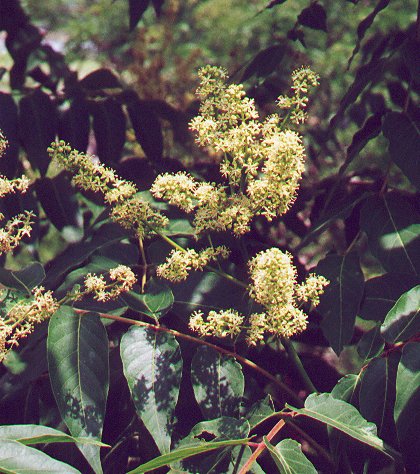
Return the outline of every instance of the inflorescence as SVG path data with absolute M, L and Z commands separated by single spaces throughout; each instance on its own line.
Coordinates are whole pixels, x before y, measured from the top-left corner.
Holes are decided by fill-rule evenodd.
M 246 96 L 243 85 L 229 84 L 226 70 L 208 65 L 199 71 L 201 83 L 197 93 L 201 101 L 200 114 L 191 121 L 190 127 L 197 135 L 197 143 L 221 153 L 220 172 L 226 180 L 226 185 L 202 181 L 185 172 L 163 174 L 157 177 L 151 188 L 151 193 L 155 198 L 164 200 L 191 215 L 197 240 L 209 232 L 231 231 L 237 238 L 248 232 L 253 218 L 260 215 L 270 221 L 286 212 L 294 201 L 304 167 L 305 152 L 301 136 L 293 128 L 304 121 L 309 89 L 318 83 L 318 76 L 308 68 L 301 68 L 292 74 L 292 97 L 281 96 L 277 101 L 283 115 L 271 115 L 261 120 L 254 101 Z M 193 313 L 190 322 L 190 328 L 203 336 L 234 337 L 244 331 L 249 345 L 263 340 L 265 334 L 289 337 L 304 330 L 307 324 L 307 316 L 299 307 L 304 303 L 319 304 L 319 298 L 328 282 L 324 277 L 311 274 L 301 285 L 297 283 L 291 255 L 273 248 L 256 255 L 249 263 L 250 281 L 249 294 L 265 311 L 244 317 L 234 310 L 212 311 L 206 316 L 200 311 Z M 154 232 L 161 233 L 169 220 L 140 197 L 134 184 L 118 177 L 114 171 L 96 162 L 91 157 L 73 150 L 63 142 L 51 145 L 49 153 L 74 175 L 73 182 L 82 189 L 101 193 L 105 202 L 110 208 L 110 218 L 131 231 L 141 240 Z M 206 248 L 202 250 L 183 249 L 174 244 L 177 249 L 172 251 L 165 262 L 157 267 L 158 276 L 176 282 L 185 280 L 191 271 L 201 270 L 211 262 L 229 255 L 226 247 Z M 94 294 L 96 299 L 104 301 L 108 298 L 108 285 L 103 276 L 89 275 L 85 281 L 85 290 Z

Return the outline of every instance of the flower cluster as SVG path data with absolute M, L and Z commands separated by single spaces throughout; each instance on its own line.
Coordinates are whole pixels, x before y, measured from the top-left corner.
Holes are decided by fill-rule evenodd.
M 251 346 L 263 341 L 265 333 L 283 337 L 288 337 L 301 332 L 307 327 L 307 316 L 299 307 L 300 302 L 311 302 L 315 307 L 319 302 L 319 298 L 328 282 L 324 277 L 311 274 L 300 286 L 296 282 L 296 269 L 292 263 L 291 255 L 276 248 L 272 248 L 256 255 L 249 263 L 251 282 L 249 293 L 254 300 L 265 308 L 265 312 L 251 314 L 244 323 L 245 318 L 234 310 L 227 310 L 219 312 L 211 311 L 205 321 L 202 311 L 193 313 L 189 324 L 190 328 L 202 336 L 214 336 L 221 337 L 238 335 L 241 330 L 245 330 L 247 343 Z
M 223 187 L 214 183 L 199 182 L 187 173 L 180 172 L 175 174 L 166 173 L 157 177 L 151 188 L 151 192 L 156 198 L 163 199 L 189 213 L 195 211 L 193 223 L 197 236 L 206 231 L 224 231 L 231 230 L 237 237 L 249 231 L 249 226 L 253 216 L 252 206 L 248 197 L 242 194 L 227 195 Z
M 129 267 L 122 265 L 120 265 L 115 268 L 110 270 L 108 276 L 111 283 L 107 283 L 104 275 L 89 274 L 85 277 L 84 284 L 84 291 L 80 293 L 80 297 L 91 293 L 97 301 L 105 302 L 118 297 L 122 293 L 130 291 L 136 282 L 137 280 L 135 275 Z
M 0 361 L 2 361 L 9 350 L 18 345 L 20 339 L 24 338 L 32 332 L 35 325 L 50 318 L 57 310 L 59 306 L 57 301 L 54 298 L 51 291 L 45 291 L 43 287 L 37 287 L 32 290 L 33 295 L 30 301 L 22 300 L 15 304 L 7 313 L 4 317 L 0 317 Z
M 292 83 L 293 81 L 292 89 L 294 93 L 292 97 L 282 96 L 278 97 L 278 107 L 289 110 L 288 114 L 291 121 L 296 124 L 303 123 L 306 119 L 306 115 L 305 110 L 308 103 L 308 92 L 311 87 L 315 87 L 318 83 L 319 77 L 311 70 L 306 66 L 292 72 Z
M 219 257 L 223 258 L 227 258 L 229 254 L 229 250 L 224 246 L 221 246 L 213 248 L 207 248 L 198 252 L 193 249 L 179 250 L 172 250 L 165 263 L 158 266 L 157 271 L 158 276 L 174 282 L 179 282 L 186 279 L 190 271 L 195 270 L 201 270 L 209 263 L 215 260 Z
M 204 320 L 202 311 L 197 311 L 192 314 L 190 318 L 189 325 L 190 329 L 196 332 L 201 336 L 230 337 L 235 337 L 240 333 L 244 319 L 244 317 L 235 310 L 230 309 L 228 310 L 223 310 L 218 312 L 214 311 L 210 311 Z
M 24 236 L 30 236 L 33 213 L 28 211 L 19 214 L 6 222 L 0 230 L 0 255 L 11 251 L 17 247 Z M 22 193 L 26 192 L 30 183 L 29 179 L 24 176 L 16 179 L 9 179 L 0 175 L 0 198 L 17 192 Z M 0 130 L 0 158 L 9 144 Z M 4 220 L 5 216 L 0 212 L 0 221 Z
M 293 264 L 291 255 L 276 248 L 271 249 L 258 253 L 249 263 L 249 267 L 251 279 L 250 295 L 265 308 L 266 312 L 261 314 L 251 315 L 250 320 L 250 330 L 248 334 L 248 343 L 254 344 L 262 339 L 265 332 L 280 336 L 289 337 L 306 329 L 307 323 L 307 316 L 298 306 L 301 301 L 311 302 L 315 307 L 319 302 L 319 298 L 328 282 L 324 277 L 311 274 L 303 284 L 297 286 L 296 279 L 296 269 Z
M 287 128 L 287 119 L 292 118 L 296 123 L 304 119 L 298 114 L 306 107 L 308 89 L 317 83 L 317 76 L 306 67 L 296 71 L 292 75 L 294 95 L 286 104 L 286 98 L 279 98 L 281 108 L 292 108 L 291 112 L 283 119 L 277 115 L 271 115 L 261 122 L 254 101 L 246 96 L 242 85 L 227 84 L 227 72 L 220 68 L 208 66 L 199 71 L 201 83 L 197 93 L 202 102 L 199 115 L 192 120 L 190 126 L 197 134 L 197 143 L 223 153 L 224 158 L 220 165 L 221 174 L 229 180 L 229 186 L 225 187 L 211 183 L 199 182 L 186 173 L 165 174 L 158 177 L 152 187 L 151 192 L 156 198 L 163 199 L 189 213 L 195 212 L 194 224 L 197 237 L 206 231 L 232 231 L 237 237 L 249 231 L 251 221 L 255 215 L 263 215 L 269 220 L 286 212 L 294 201 L 300 178 L 304 170 L 305 153 L 301 138 L 298 133 Z
M 166 226 L 168 222 L 166 217 L 151 208 L 149 204 L 140 198 L 136 187 L 133 183 L 119 178 L 113 170 L 99 163 L 94 162 L 89 156 L 72 149 L 62 141 L 52 144 L 48 151 L 51 157 L 55 159 L 69 171 L 73 173 L 73 180 L 74 184 L 84 190 L 89 190 L 102 194 L 105 202 L 111 207 L 110 215 L 113 220 L 128 230 L 133 231 L 138 238 L 142 240 L 152 229 L 160 229 Z
M 3 228 L 0 229 L 0 254 L 11 252 L 14 249 L 19 245 L 22 238 L 30 235 L 33 213 L 30 211 L 26 211 L 21 213 L 7 221 Z M 0 219 L 1 221 L 4 217 L 0 212 Z

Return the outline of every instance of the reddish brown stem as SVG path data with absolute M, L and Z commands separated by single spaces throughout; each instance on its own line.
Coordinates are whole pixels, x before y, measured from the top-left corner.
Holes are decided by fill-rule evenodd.
M 262 443 L 258 443 L 258 446 L 244 465 L 239 472 L 239 474 L 246 474 L 250 469 L 253 464 L 266 448 L 264 441 L 260 442 Z M 281 418 L 276 424 L 270 431 L 266 437 L 270 442 L 274 437 L 285 425 L 285 421 Z
M 145 327 L 158 332 L 164 332 L 183 339 L 212 348 L 218 352 L 234 358 L 239 362 L 244 365 L 251 368 L 271 381 L 290 397 L 299 407 L 303 406 L 302 400 L 287 386 L 267 371 L 250 360 L 235 353 L 201 339 L 164 327 L 145 322 L 119 316 L 111 315 L 104 313 L 98 313 L 101 318 L 108 319 L 131 325 L 136 325 L 141 327 Z M 90 311 L 75 308 L 74 310 L 79 314 L 89 313 Z

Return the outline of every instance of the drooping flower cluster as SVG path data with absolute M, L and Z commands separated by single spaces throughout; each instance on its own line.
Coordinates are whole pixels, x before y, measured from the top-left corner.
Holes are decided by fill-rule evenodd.
M 211 147 L 225 156 L 220 165 L 221 174 L 229 180 L 229 186 L 225 187 L 211 183 L 199 182 L 186 173 L 166 174 L 158 177 L 152 187 L 151 192 L 157 198 L 163 199 L 189 213 L 195 212 L 194 223 L 197 237 L 206 231 L 232 231 L 237 237 L 249 231 L 251 221 L 255 215 L 264 215 L 269 221 L 286 212 L 294 201 L 300 178 L 304 170 L 305 153 L 301 138 L 298 133 L 287 128 L 287 122 L 278 115 L 271 115 L 261 122 L 254 101 L 246 96 L 242 85 L 227 84 L 228 75 L 223 69 L 211 66 L 207 66 L 199 71 L 201 83 L 197 93 L 202 102 L 199 115 L 191 121 L 190 128 L 197 133 L 197 141 L 201 146 Z M 295 118 L 306 107 L 308 88 L 317 84 L 317 76 L 307 68 L 303 68 L 293 73 L 293 85 L 294 95 L 288 103 L 285 98 L 280 98 L 281 108 L 290 108 L 289 116 Z
M 115 268 L 110 270 L 108 275 L 110 282 L 107 282 L 104 275 L 89 274 L 85 277 L 83 290 L 80 294 L 80 296 L 90 294 L 92 294 L 94 299 L 98 301 L 105 302 L 116 298 L 122 293 L 130 291 L 136 282 L 137 280 L 135 275 L 131 269 L 124 265 L 120 265 Z
M 229 254 L 229 250 L 224 246 L 214 247 L 207 248 L 198 252 L 193 249 L 179 250 L 172 250 L 165 263 L 158 266 L 157 271 L 158 276 L 174 282 L 179 282 L 186 279 L 189 273 L 193 270 L 201 270 L 212 261 L 217 260 L 218 257 L 227 258 Z
M 36 325 L 48 319 L 57 311 L 59 304 L 54 298 L 51 291 L 45 291 L 43 287 L 37 287 L 32 290 L 33 296 L 29 300 L 25 299 L 21 300 L 17 303 L 4 315 L 0 319 L 0 363 L 10 350 L 19 344 L 19 340 L 24 338 L 31 333 Z M 7 298 L 5 290 L 2 295 L 4 297 L 3 301 Z
M 168 222 L 167 218 L 155 210 L 137 194 L 137 189 L 134 183 L 119 178 L 113 170 L 93 161 L 89 156 L 72 149 L 62 141 L 52 144 L 48 150 L 49 154 L 68 170 L 73 173 L 73 181 L 80 189 L 101 193 L 105 201 L 110 207 L 110 218 L 126 229 L 134 232 L 137 237 L 142 240 L 153 229 L 157 230 L 166 226 Z

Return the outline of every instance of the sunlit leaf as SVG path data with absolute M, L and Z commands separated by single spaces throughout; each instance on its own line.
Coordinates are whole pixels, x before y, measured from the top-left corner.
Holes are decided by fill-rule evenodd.
M 325 393 L 321 394 L 312 394 L 306 399 L 304 408 L 294 408 L 287 405 L 287 407 L 300 414 L 315 419 L 348 435 L 353 438 L 378 450 L 384 451 L 383 443 L 377 436 L 377 429 L 375 425 L 365 420 L 355 407 L 341 400 L 336 399 L 330 394 Z
M 178 398 L 182 369 L 182 361 L 180 349 L 175 337 L 170 334 L 162 332 L 160 333 L 147 328 L 133 327 L 122 337 L 120 347 L 125 376 L 128 383 L 137 413 L 153 437 L 156 444 L 162 454 L 169 453 L 171 445 L 171 438 L 173 431 L 174 411 Z
M 2 473 L 7 474 L 64 474 L 80 474 L 80 471 L 67 464 L 56 460 L 44 453 L 35 449 L 24 445 L 16 441 L 4 439 L 0 439 L 0 469 Z
M 99 316 L 93 313 L 82 315 L 77 314 L 72 307 L 62 306 L 54 315 L 49 323 L 48 342 L 48 363 L 52 389 L 63 420 L 66 424 L 73 437 L 90 437 L 100 442 L 104 419 L 109 383 L 108 352 L 108 340 L 105 328 L 101 322 Z M 98 446 L 77 445 L 80 450 L 89 462 L 96 473 L 102 473 Z
M 398 437 L 403 455 L 412 467 L 414 469 L 420 465 L 420 439 L 418 435 L 418 431 L 420 424 L 420 342 L 409 342 L 404 346 L 398 367 L 396 385 L 396 397 L 394 409 L 394 417 L 396 424 Z
M 268 394 L 266 397 L 254 403 L 248 411 L 247 410 L 246 417 L 252 429 L 272 416 L 275 412 L 274 404 L 270 396 Z
M 387 271 L 392 272 L 409 273 L 415 275 L 420 275 L 420 254 L 419 250 L 420 236 L 420 215 L 409 200 L 395 193 L 391 193 L 381 196 L 373 196 L 366 201 L 361 211 L 360 222 L 361 228 L 366 232 L 370 249 L 373 254 Z
M 221 354 L 214 350 L 208 347 L 203 346 L 198 348 L 193 358 L 191 368 L 191 376 L 195 397 L 205 418 L 210 419 L 218 418 L 222 416 L 238 416 L 240 405 L 244 390 L 244 377 L 242 371 L 241 365 L 232 358 Z
M 248 439 L 236 439 L 231 440 L 214 442 L 204 442 L 197 440 L 196 444 L 173 450 L 169 454 L 165 454 L 146 463 L 139 466 L 133 470 L 130 471 L 126 474 L 141 474 L 182 460 L 195 455 L 208 452 L 213 450 L 231 446 L 245 445 L 248 441 Z
M 154 318 L 159 318 L 168 312 L 172 307 L 174 300 L 173 294 L 170 288 L 165 284 L 157 280 L 151 279 L 147 284 L 143 294 L 137 285 L 132 291 L 125 293 L 120 296 L 120 300 L 124 302 L 128 306 L 135 311 L 145 314 Z
M 80 437 L 76 438 L 53 428 L 39 425 L 30 425 L 4 425 L 0 426 L 0 438 L 3 439 L 15 440 L 25 445 L 53 443 L 75 443 L 95 445 L 106 447 L 107 445 L 92 438 L 84 438 Z
M 290 439 L 284 439 L 275 446 L 270 443 L 268 439 L 264 435 L 264 442 L 278 469 L 278 472 L 282 474 L 316 474 L 317 471 L 313 465 L 302 452 L 301 446 L 297 441 Z
M 340 379 L 336 384 L 331 392 L 332 397 L 346 402 L 351 403 L 356 392 L 357 386 L 360 380 L 359 375 L 352 374 L 348 374 Z
M 390 343 L 405 341 L 420 332 L 420 284 L 402 295 L 388 313 L 381 328 L 381 333 L 384 339 Z

